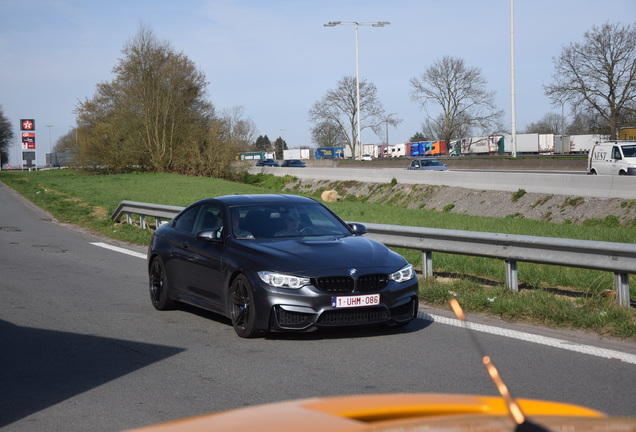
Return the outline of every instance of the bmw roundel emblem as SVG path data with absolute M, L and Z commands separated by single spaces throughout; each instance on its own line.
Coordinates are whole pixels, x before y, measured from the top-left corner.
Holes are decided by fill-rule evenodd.
M 356 274 L 357 274 L 357 269 L 353 268 L 352 269 L 348 269 L 350 270 L 348 271 L 351 276 L 352 276 Z

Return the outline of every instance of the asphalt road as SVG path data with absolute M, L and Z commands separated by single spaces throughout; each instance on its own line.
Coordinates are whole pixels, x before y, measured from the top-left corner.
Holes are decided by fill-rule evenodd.
M 403 329 L 389 331 L 375 328 L 321 331 L 304 334 L 274 334 L 260 339 L 238 339 L 227 319 L 188 308 L 167 312 L 154 311 L 148 299 L 145 259 L 96 246 L 96 242 L 115 243 L 58 223 L 0 184 L 0 429 L 10 431 L 116 431 L 181 417 L 288 399 L 356 393 L 421 392 L 496 394 L 465 329 L 451 324 L 450 313 L 422 306 L 422 317 Z M 483 318 L 474 320 L 494 331 L 476 334 L 516 397 L 537 398 L 582 404 L 615 415 L 636 415 L 636 348 L 634 344 L 605 340 L 578 332 L 558 332 L 526 326 L 514 326 Z M 533 334 L 562 339 L 555 347 L 533 342 Z M 612 350 L 609 358 L 594 356 L 594 346 Z M 143 254 L 145 247 L 116 245 Z M 517 340 L 506 335 L 511 329 L 521 331 Z M 585 347 L 584 353 L 562 348 Z

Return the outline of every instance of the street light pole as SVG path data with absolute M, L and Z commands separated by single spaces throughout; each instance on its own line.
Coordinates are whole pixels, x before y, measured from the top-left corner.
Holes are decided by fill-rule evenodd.
M 390 117 L 397 114 L 398 113 L 390 113 L 386 118 L 384 122 L 385 122 L 386 134 L 386 144 L 388 147 L 389 143 L 389 139 L 388 126 L 390 119 Z
M 360 94 L 359 71 L 359 54 L 358 31 L 359 26 L 383 27 L 390 24 L 390 22 L 383 21 L 371 22 L 363 22 L 353 21 L 349 22 L 343 21 L 331 21 L 323 25 L 326 27 L 334 27 L 338 25 L 355 25 L 355 43 L 356 65 L 356 94 L 357 128 L 357 137 L 355 145 L 357 146 L 358 159 L 361 159 L 362 152 L 360 110 Z M 354 154 L 357 149 L 354 148 Z
M 511 86 L 511 127 L 512 143 L 511 150 L 513 159 L 517 156 L 516 115 L 515 81 L 515 72 L 514 68 L 515 64 L 514 59 L 514 0 L 510 0 L 510 72 L 511 80 L 510 78 Z
M 55 125 L 45 125 L 49 130 L 49 165 L 53 166 L 52 165 L 52 149 L 51 132 L 51 128 Z

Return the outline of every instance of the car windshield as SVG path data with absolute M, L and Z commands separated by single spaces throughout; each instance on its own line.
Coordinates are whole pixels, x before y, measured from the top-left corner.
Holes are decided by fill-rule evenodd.
M 267 204 L 231 207 L 231 212 L 233 220 L 234 232 L 234 237 L 244 239 L 319 236 L 346 236 L 351 234 L 347 226 L 343 223 L 319 203 L 313 204 L 299 204 L 285 205 Z

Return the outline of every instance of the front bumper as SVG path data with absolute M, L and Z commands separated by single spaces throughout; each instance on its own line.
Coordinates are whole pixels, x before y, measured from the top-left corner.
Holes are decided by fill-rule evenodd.
M 400 284 L 392 282 L 384 289 L 380 291 L 380 305 L 345 308 L 333 308 L 331 304 L 332 294 L 322 292 L 311 286 L 306 286 L 299 290 L 272 290 L 268 288 L 265 296 L 256 302 L 259 311 L 268 312 L 259 314 L 261 323 L 256 325 L 264 329 L 286 331 L 304 331 L 319 327 L 334 327 L 364 325 L 382 323 L 403 323 L 411 321 L 417 314 L 419 304 L 418 295 L 418 281 L 415 277 L 413 280 Z M 349 295 L 359 294 L 354 292 Z

